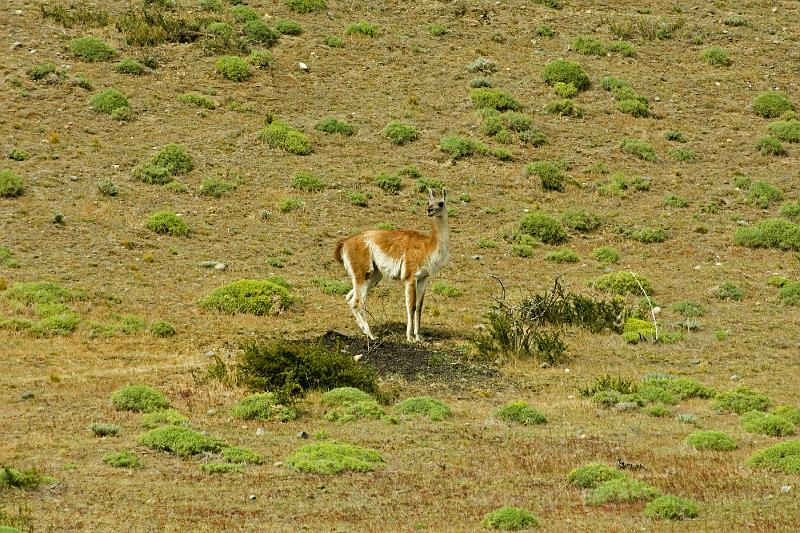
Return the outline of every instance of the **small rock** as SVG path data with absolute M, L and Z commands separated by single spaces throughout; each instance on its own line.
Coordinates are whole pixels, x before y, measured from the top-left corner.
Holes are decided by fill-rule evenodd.
M 260 427 L 256 429 L 256 436 L 263 436 L 265 433 L 265 429 Z
M 15 50 L 23 46 L 21 42 L 17 41 L 15 42 L 13 42 L 10 47 L 10 50 Z
M 20 396 L 20 397 L 22 400 L 26 400 L 30 399 L 34 397 L 34 393 L 30 391 L 24 391 Z
M 587 434 L 583 433 L 578 437 L 581 439 L 585 439 L 587 438 Z
M 702 362 L 698 359 L 695 359 L 691 361 L 692 366 L 693 365 L 698 365 Z
M 282 467 L 284 463 L 281 461 L 277 461 L 279 462 L 275 462 L 274 465 L 276 467 Z
M 658 102 L 661 101 L 661 98 L 657 96 L 655 96 L 654 99 L 654 101 Z
M 309 437 L 308 433 L 304 431 L 301 431 L 297 433 L 297 437 L 301 439 L 308 439 Z
M 227 265 L 223 263 L 217 263 L 214 267 L 215 270 L 223 271 L 227 269 Z
M 481 258 L 481 256 L 480 255 L 476 255 L 471 258 L 474 260 L 480 260 Z
M 23 11 L 18 9 L 14 11 L 14 14 L 19 16 L 23 14 Z
M 298 62 L 298 68 L 303 71 L 307 72 L 308 71 L 308 67 L 305 63 L 301 62 Z
M 212 408 L 207 410 L 207 414 L 208 416 L 212 416 L 212 415 L 216 414 L 216 410 Z
M 790 492 L 792 490 L 792 486 L 790 485 L 782 485 L 780 488 L 780 492 L 785 494 Z
M 565 368 L 564 371 L 566 373 L 570 373 L 570 369 L 569 368 Z
M 72 175 L 71 177 L 70 175 L 70 180 L 73 181 L 79 181 L 81 179 L 80 176 L 78 176 Z
M 653 314 L 659 314 L 662 310 L 662 308 L 658 306 L 657 306 L 653 308 L 652 311 Z
M 356 361 L 359 361 L 363 356 L 363 354 L 358 354 L 354 356 L 353 355 L 353 359 Z
M 256 495 L 254 494 L 250 494 L 248 497 L 248 499 L 252 501 L 256 499 Z
M 210 350 L 205 353 L 205 356 L 209 357 L 213 357 L 215 354 L 216 353 L 212 350 Z
M 610 267 L 605 267 L 602 272 L 609 273 L 613 272 L 613 269 Z
M 550 367 L 550 364 L 546 362 L 544 362 L 540 364 L 540 368 L 541 368 L 545 369 Z
M 737 374 L 733 374 L 730 376 L 730 380 L 734 381 L 738 381 L 739 380 L 739 376 Z

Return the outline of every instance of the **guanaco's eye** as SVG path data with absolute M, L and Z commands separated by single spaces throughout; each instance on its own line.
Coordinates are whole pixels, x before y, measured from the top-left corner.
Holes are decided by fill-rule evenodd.
M 438 204 L 439 207 L 443 207 L 444 206 L 444 202 L 440 201 Z

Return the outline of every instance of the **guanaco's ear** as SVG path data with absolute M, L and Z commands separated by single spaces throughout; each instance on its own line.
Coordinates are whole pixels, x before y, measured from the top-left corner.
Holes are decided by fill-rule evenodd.
M 428 195 L 430 199 L 434 199 L 432 198 L 434 197 L 432 189 L 429 186 L 428 188 Z
M 447 201 L 446 200 L 447 195 L 446 191 L 446 188 L 443 187 L 442 190 L 442 194 L 443 200 Z

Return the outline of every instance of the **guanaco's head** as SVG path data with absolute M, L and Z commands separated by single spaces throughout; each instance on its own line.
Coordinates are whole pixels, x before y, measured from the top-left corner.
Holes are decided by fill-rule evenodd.
M 430 187 L 428 190 L 428 198 L 427 213 L 429 217 L 443 216 L 447 213 L 446 200 L 446 190 L 443 188 L 441 192 L 441 196 L 436 197 Z

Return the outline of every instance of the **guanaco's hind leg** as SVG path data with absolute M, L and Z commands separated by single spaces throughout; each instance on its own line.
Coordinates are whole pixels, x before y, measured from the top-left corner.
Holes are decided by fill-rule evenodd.
M 427 278 L 423 278 L 416 281 L 416 301 L 414 319 L 414 335 L 416 342 L 421 340 L 419 333 L 421 324 L 421 317 L 424 301 L 425 292 L 427 284 Z
M 407 326 L 406 333 L 408 341 L 412 341 L 412 332 L 416 314 L 417 298 L 417 280 L 413 277 L 412 277 L 406 281 L 405 289 L 406 295 L 407 321 Z

